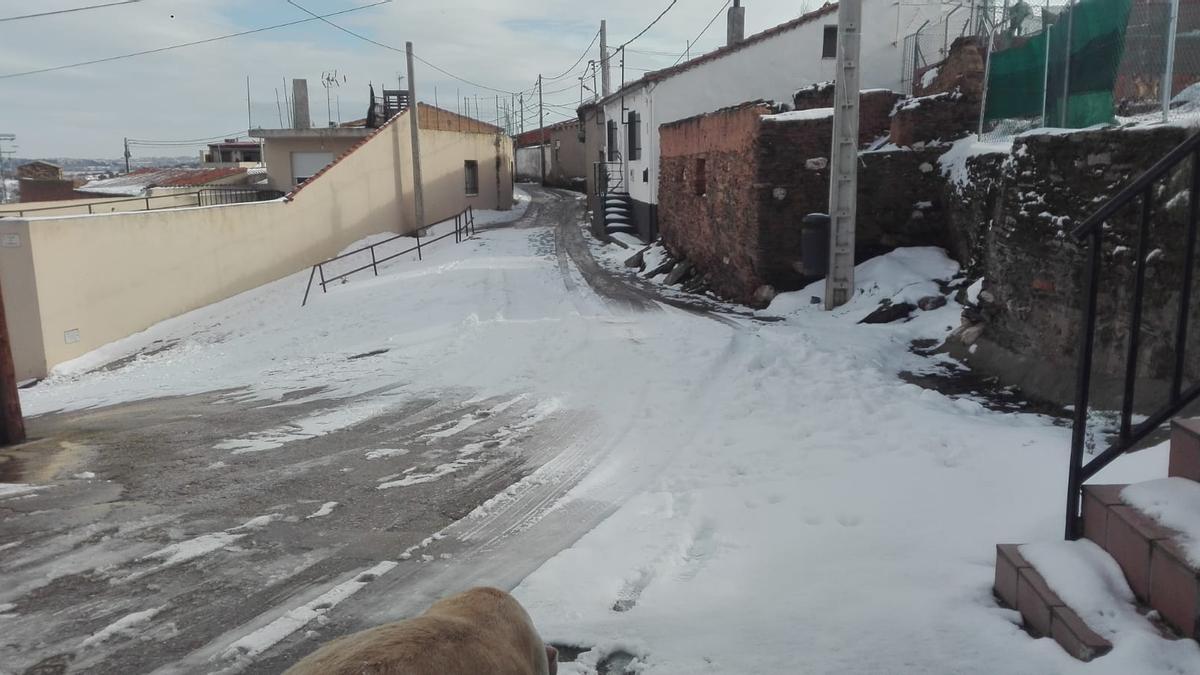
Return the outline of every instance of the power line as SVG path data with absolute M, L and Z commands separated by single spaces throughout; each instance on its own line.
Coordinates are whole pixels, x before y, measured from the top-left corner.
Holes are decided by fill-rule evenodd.
M 45 17 L 55 15 L 71 13 L 136 3 L 144 0 L 121 0 L 121 1 L 60 10 L 43 12 L 31 14 L 0 18 L 0 23 L 5 22 Z
M 645 28 L 635 36 L 618 47 L 618 50 L 623 48 L 635 41 L 651 29 L 677 4 L 678 0 L 672 0 L 670 4 L 664 9 L 660 15 Z
M 594 46 L 600 35 L 600 31 L 597 31 L 588 46 L 584 51 L 576 62 L 569 68 L 561 74 L 556 76 L 543 78 L 545 82 L 546 80 L 551 81 L 560 79 L 571 73 L 587 56 Z
M 225 35 L 201 40 L 111 57 L 22 72 L 0 75 L 0 80 L 58 71 L 74 68 L 169 51 L 218 41 L 302 24 L 317 20 L 316 18 L 309 18 Z M 321 18 L 341 15 L 374 7 L 392 2 L 390 0 L 380 0 L 374 3 L 335 12 L 325 15 Z
M 192 139 L 185 139 L 158 141 L 154 140 L 138 139 L 129 139 L 130 144 L 147 144 L 151 145 L 164 144 L 181 144 L 193 142 L 202 142 L 210 140 L 219 139 L 234 138 L 244 136 L 242 131 L 229 132 L 231 133 L 210 136 Z
M 696 44 L 712 26 L 724 10 L 730 5 L 732 0 L 726 0 L 726 1 L 704 28 L 690 44 Z M 686 51 L 677 58 L 673 65 L 680 63 L 689 52 Z
M 320 16 L 291 0 L 287 0 L 289 4 L 333 27 L 343 32 L 359 39 L 375 45 L 399 53 L 407 53 L 407 51 L 375 40 L 348 29 L 327 19 L 326 16 L 334 16 L 332 15 Z M 453 79 L 478 88 L 507 95 L 524 92 L 515 92 L 499 89 L 476 83 L 454 75 L 414 54 L 414 59 Z

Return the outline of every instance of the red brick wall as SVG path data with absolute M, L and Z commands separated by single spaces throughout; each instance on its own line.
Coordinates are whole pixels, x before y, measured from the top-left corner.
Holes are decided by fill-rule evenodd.
M 80 199 L 84 197 L 75 191 L 75 183 L 70 180 L 40 180 L 23 179 L 19 180 L 20 188 L 20 202 L 41 202 Z
M 915 72 L 913 87 L 913 95 L 918 97 L 958 90 L 970 97 L 981 98 L 983 89 L 986 47 L 981 38 L 973 37 L 965 37 L 954 40 L 946 59 L 941 62 Z M 937 73 L 928 86 L 922 86 L 925 74 L 936 67 Z
M 660 133 L 661 150 L 659 204 L 659 224 L 663 242 L 674 255 L 689 258 L 709 279 L 710 286 L 721 296 L 747 302 L 762 282 L 759 271 L 758 220 L 756 216 L 755 149 L 761 115 L 771 112 L 766 104 L 753 104 L 663 126 Z M 697 164 L 702 158 L 705 163 L 705 195 L 696 195 Z

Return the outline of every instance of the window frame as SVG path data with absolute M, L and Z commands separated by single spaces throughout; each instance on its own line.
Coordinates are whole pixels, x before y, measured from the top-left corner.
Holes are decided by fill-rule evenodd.
M 627 153 L 629 161 L 636 161 L 640 160 L 642 155 L 641 134 L 641 118 L 640 113 L 632 110 L 627 113 Z
M 464 187 L 466 196 L 471 197 L 479 195 L 480 182 L 479 177 L 479 164 L 477 160 L 464 160 Z
M 821 59 L 836 59 L 838 46 L 838 26 L 835 24 L 828 24 L 824 26 Z

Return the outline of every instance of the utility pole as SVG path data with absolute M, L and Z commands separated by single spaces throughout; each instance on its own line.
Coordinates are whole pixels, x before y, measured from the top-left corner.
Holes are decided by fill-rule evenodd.
M 543 83 L 541 74 L 539 74 L 538 79 L 539 111 L 539 128 L 541 131 L 542 142 L 540 152 L 540 163 L 541 183 L 544 187 L 546 180 L 546 134 L 544 122 Z
M 423 198 L 423 187 L 421 169 L 419 122 L 419 106 L 416 99 L 416 95 L 413 50 L 413 42 L 406 42 L 408 81 L 408 89 L 410 124 L 413 165 L 414 199 L 416 226 L 418 231 L 425 227 L 425 218 Z
M 854 293 L 854 280 L 859 132 L 860 75 L 858 66 L 860 55 L 862 0 L 840 0 L 838 12 L 837 61 L 835 80 L 833 129 L 830 170 L 830 193 L 829 204 L 831 221 L 829 270 L 826 283 L 825 310 L 832 310 L 850 301 Z
M 247 107 L 248 123 L 248 130 L 253 128 L 251 105 L 251 97 L 250 76 L 246 76 Z
M 0 446 L 15 445 L 25 442 L 26 434 L 16 382 L 15 370 L 5 313 L 2 293 L 0 293 Z
M 1175 62 L 1176 40 L 1178 28 L 1180 0 L 1172 0 L 1170 4 L 1170 11 L 1165 61 L 1165 71 L 1163 81 L 1160 87 L 1162 95 L 1163 119 L 1164 123 L 1169 121 L 1170 105 L 1173 94 L 1174 68 Z
M 607 98 L 611 93 L 611 87 L 609 61 L 608 57 L 606 20 L 602 20 L 600 31 L 601 68 L 602 96 Z
M 524 96 L 522 92 L 519 97 L 520 123 L 520 133 L 523 134 L 525 130 L 524 122 L 525 120 L 525 113 Z
M 7 162 L 7 155 L 15 155 L 15 148 L 6 151 L 2 143 L 9 142 L 14 142 L 17 137 L 13 134 L 0 133 L 0 204 L 7 203 L 9 199 L 9 194 L 7 190 L 7 183 L 5 183 Z
M 130 163 L 131 155 L 128 138 L 124 138 L 124 151 L 125 169 L 127 175 L 130 171 Z

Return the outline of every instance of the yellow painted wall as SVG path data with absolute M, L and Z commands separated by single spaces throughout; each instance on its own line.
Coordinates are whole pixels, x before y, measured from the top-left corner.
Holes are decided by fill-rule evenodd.
M 295 138 L 269 138 L 264 141 L 264 159 L 267 166 L 270 188 L 289 193 L 295 186 L 295 177 L 292 172 L 291 152 L 331 152 L 335 160 L 349 150 L 363 139 L 328 136 L 320 138 L 305 139 Z
M 406 116 L 400 116 L 369 141 L 292 195 L 289 201 L 103 215 L 0 220 L 0 232 L 22 235 L 22 248 L 0 248 L 0 273 L 20 378 L 44 376 L 49 368 L 168 319 L 302 270 L 372 233 L 413 231 L 410 132 Z M 498 134 L 421 130 L 427 217 L 431 223 L 454 216 L 469 204 L 481 209 L 512 208 L 511 141 Z M 472 157 L 480 164 L 480 195 L 466 198 L 462 162 Z M 295 302 L 300 303 L 304 288 L 297 286 Z M 78 331 L 78 342 L 67 342 L 73 331 Z
M 18 213 L 25 212 L 27 217 L 43 217 L 63 215 L 83 215 L 91 213 L 99 214 L 104 213 L 143 211 L 147 209 L 147 198 L 115 197 L 111 199 L 90 198 L 79 200 L 65 200 L 46 202 L 16 203 L 0 205 L 0 217 L 21 217 Z M 185 194 L 174 194 L 158 195 L 149 197 L 150 209 L 174 208 L 197 205 L 196 193 L 199 188 L 188 188 Z

